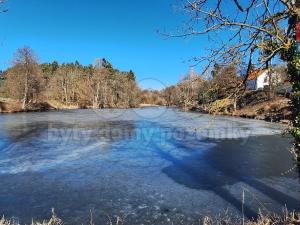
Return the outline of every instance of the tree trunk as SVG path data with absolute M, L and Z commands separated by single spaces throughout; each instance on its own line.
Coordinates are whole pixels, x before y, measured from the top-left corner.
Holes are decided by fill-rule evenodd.
M 28 77 L 26 74 L 26 79 L 25 83 L 24 94 L 22 106 L 22 110 L 24 110 L 26 108 L 26 104 L 28 99 Z
M 96 103 L 98 109 L 99 107 L 99 97 L 100 85 L 101 84 L 97 83 L 97 87 L 96 96 Z
M 237 110 L 237 97 L 235 93 L 233 106 L 234 108 L 234 114 Z
M 299 49 L 300 41 L 299 43 L 296 39 L 296 44 L 294 45 L 292 50 L 293 54 L 289 60 L 289 72 L 293 88 L 291 99 L 293 112 L 293 116 L 292 120 L 293 128 L 291 128 L 291 133 L 294 137 L 295 138 L 294 147 L 294 151 L 296 155 L 297 162 L 300 166 L 300 53 Z M 300 15 L 298 15 L 296 19 L 291 18 L 290 20 L 291 26 L 295 29 L 300 17 Z M 300 0 L 296 0 L 296 6 L 300 8 Z
M 66 81 L 64 81 L 63 86 L 64 84 L 63 88 L 65 97 L 65 101 L 68 105 L 68 95 L 67 91 L 68 93 Z
M 273 77 L 273 73 L 272 68 L 270 68 L 269 73 L 269 90 L 270 100 L 273 100 L 275 96 L 275 85 Z

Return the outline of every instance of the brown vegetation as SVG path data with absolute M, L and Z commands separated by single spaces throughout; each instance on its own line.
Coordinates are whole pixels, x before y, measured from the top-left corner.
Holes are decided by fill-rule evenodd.
M 3 72 L 0 77 L 0 95 L 5 101 L 0 101 L 0 112 L 32 111 L 55 108 L 59 109 L 66 108 L 127 108 L 139 106 L 138 97 L 141 92 L 136 83 L 133 71 L 124 72 L 114 69 L 110 63 L 104 59 L 98 60 L 95 65 L 83 66 L 76 61 L 75 63 L 59 64 L 56 62 L 42 64 L 38 64 L 36 57 L 32 49 L 28 47 L 18 49 L 14 59 L 12 67 Z
M 166 104 L 164 97 L 160 91 L 144 90 L 140 92 L 139 98 L 140 106 L 162 106 Z
M 210 217 L 206 216 L 196 224 L 209 225 L 300 225 L 300 214 L 294 212 L 290 213 L 285 210 L 282 216 L 274 215 L 273 216 L 269 215 L 259 215 L 257 219 L 253 220 L 246 220 L 238 218 L 234 218 L 230 216 L 226 215 L 215 217 Z M 53 210 L 52 216 L 50 220 L 45 220 L 42 222 L 38 222 L 32 221 L 31 225 L 62 225 L 65 223 L 60 219 L 59 219 Z M 108 218 L 107 224 L 112 225 L 122 225 L 127 223 L 118 217 L 114 220 Z M 0 221 L 0 225 L 21 225 L 13 220 L 6 219 L 3 217 Z M 91 216 L 90 221 L 86 223 L 90 225 L 95 224 Z
M 257 90 L 249 90 L 243 85 L 243 76 L 237 66 L 232 64 L 227 66 L 216 65 L 209 76 L 200 76 L 196 75 L 192 76 L 189 75 L 177 84 L 177 85 L 166 88 L 163 92 L 163 96 L 165 97 L 167 106 L 178 106 L 185 110 L 195 110 L 212 114 L 239 116 L 248 118 L 261 119 L 269 121 L 277 121 L 275 122 L 290 120 L 291 118 L 291 110 L 287 96 L 288 91 L 282 91 L 285 93 L 278 95 L 279 86 L 272 84 L 272 88 L 266 87 L 265 89 Z M 290 87 L 290 84 L 286 80 L 287 76 L 286 71 L 281 67 L 275 68 L 283 78 L 283 83 L 286 87 Z
M 259 215 L 257 219 L 253 220 L 249 220 L 233 219 L 232 217 L 228 216 L 222 216 L 213 218 L 209 217 L 205 217 L 202 224 L 205 225 L 296 225 L 300 224 L 300 214 L 298 213 L 292 212 L 294 213 L 288 213 L 286 210 L 282 216 L 274 215 L 273 216 L 269 215 Z

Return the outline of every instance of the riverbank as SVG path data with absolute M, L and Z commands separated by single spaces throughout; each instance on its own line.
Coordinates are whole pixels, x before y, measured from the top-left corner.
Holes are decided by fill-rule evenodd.
M 272 100 L 267 100 L 259 101 L 257 98 L 254 102 L 246 103 L 240 107 L 234 110 L 233 103 L 231 102 L 225 106 L 221 106 L 218 110 L 211 111 L 211 104 L 206 104 L 195 106 L 188 109 L 191 111 L 195 111 L 208 114 L 222 115 L 229 116 L 245 118 L 251 119 L 262 120 L 269 122 L 274 122 L 288 124 L 291 118 L 292 114 L 289 102 L 291 101 L 287 98 L 281 97 L 277 97 Z
M 281 98 L 279 97 L 273 100 L 260 103 L 253 105 L 246 105 L 246 106 L 242 108 L 237 110 L 236 112 L 232 112 L 232 116 L 237 116 L 245 118 L 249 118 L 253 119 L 264 120 L 270 122 L 277 122 L 286 123 L 291 120 L 292 113 L 290 107 L 290 100 L 286 98 Z
M 32 112 L 43 112 L 53 110 L 65 110 L 86 109 L 91 109 L 94 107 L 87 105 L 81 105 L 63 104 L 57 101 L 49 101 L 34 103 L 27 104 L 25 109 L 22 108 L 22 103 L 12 99 L 4 98 L 0 98 L 0 113 L 11 113 Z M 151 107 L 158 107 L 158 105 L 142 104 L 141 103 L 138 107 L 142 108 Z M 126 109 L 126 107 L 111 107 L 111 109 Z
M 47 102 L 31 103 L 26 105 L 25 110 L 22 106 L 22 103 L 11 99 L 2 99 L 4 98 L 0 99 L 0 113 L 12 113 L 31 112 L 42 112 L 52 110 L 56 110 L 73 109 L 77 109 L 81 108 L 79 106 L 69 105 L 64 105 L 57 102 Z
M 181 109 L 189 111 L 194 111 L 209 114 L 221 115 L 237 117 L 260 120 L 263 120 L 269 122 L 276 122 L 281 123 L 288 124 L 291 118 L 292 113 L 290 108 L 289 99 L 284 97 L 277 97 L 272 100 L 260 100 L 257 98 L 251 101 L 245 103 L 240 107 L 233 111 L 233 103 L 231 103 L 225 107 L 221 107 L 218 111 L 210 112 L 211 104 L 205 104 L 194 106 L 189 107 L 188 109 L 183 109 L 181 106 Z M 75 105 L 66 105 L 61 103 L 57 101 L 50 101 L 38 103 L 32 103 L 27 105 L 26 109 L 22 109 L 22 105 L 20 102 L 10 99 L 0 98 L 0 113 L 9 113 L 32 112 L 42 112 L 52 110 L 61 110 L 84 109 L 89 109 L 93 106 Z M 162 105 L 150 104 L 139 104 L 138 108 L 159 107 Z M 114 109 L 119 109 L 119 107 L 113 108 Z
M 163 105 L 151 104 L 139 104 L 139 108 L 143 108 L 152 107 L 160 107 Z

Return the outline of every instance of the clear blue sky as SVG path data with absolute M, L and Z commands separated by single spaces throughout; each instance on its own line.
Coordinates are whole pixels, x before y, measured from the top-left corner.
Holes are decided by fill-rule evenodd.
M 206 43 L 198 39 L 170 39 L 166 40 L 155 31 L 158 29 L 172 31 L 184 20 L 180 13 L 176 12 L 172 6 L 179 3 L 175 0 L 154 0 L 148 1 L 140 0 L 42 0 L 7 0 L 8 12 L 0 15 L 0 69 L 4 69 L 10 66 L 13 55 L 16 49 L 25 45 L 33 47 L 38 56 L 40 62 L 49 62 L 56 60 L 60 62 L 69 62 L 77 60 L 83 64 L 89 64 L 94 62 L 95 58 L 106 58 L 117 68 L 121 70 L 133 70 L 136 74 L 137 80 L 142 81 L 141 87 L 161 88 L 162 85 L 155 81 L 143 80 L 149 78 L 157 79 L 166 85 L 175 84 L 180 77 L 188 71 L 190 63 L 184 62 L 192 57 L 201 55 L 201 50 Z

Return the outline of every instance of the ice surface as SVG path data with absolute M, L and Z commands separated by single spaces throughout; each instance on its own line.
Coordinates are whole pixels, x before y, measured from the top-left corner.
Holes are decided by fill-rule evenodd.
M 299 209 L 299 188 L 298 175 L 295 171 L 285 174 L 294 165 L 288 150 L 291 146 L 291 138 L 281 136 L 285 126 L 252 120 L 228 117 L 217 117 L 196 113 L 182 112 L 176 109 L 155 108 L 120 110 L 82 110 L 4 115 L 0 115 L 0 214 L 17 217 L 21 222 L 29 223 L 32 218 L 43 219 L 50 215 L 52 207 L 69 224 L 87 221 L 91 209 L 98 224 L 104 223 L 108 215 L 126 217 L 126 224 L 177 224 L 181 221 L 190 224 L 201 219 L 203 215 L 214 215 L 228 211 L 237 216 L 241 216 L 241 198 L 243 189 L 246 195 L 245 214 L 250 217 L 256 214 L 259 208 L 266 211 L 280 212 L 285 203 L 289 209 Z

